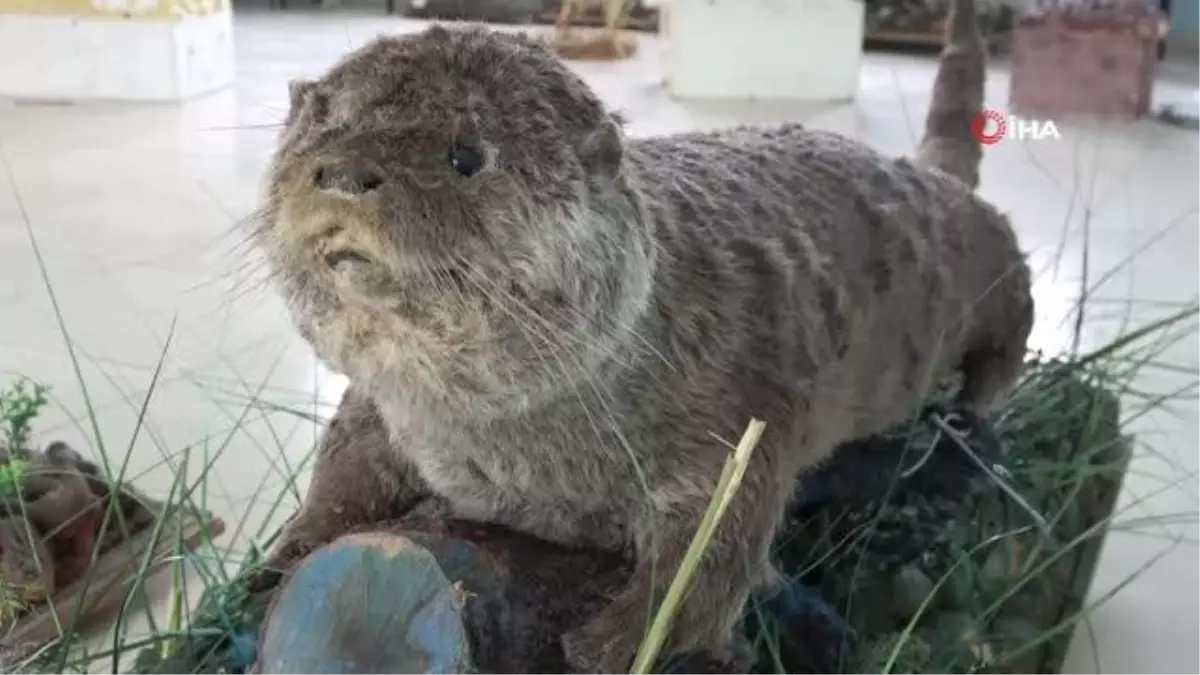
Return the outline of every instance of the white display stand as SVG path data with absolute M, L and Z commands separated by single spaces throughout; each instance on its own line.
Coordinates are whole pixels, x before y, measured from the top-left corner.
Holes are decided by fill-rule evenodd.
M 857 91 L 863 50 L 864 8 L 862 0 L 673 0 L 663 3 L 667 82 L 671 94 L 683 98 L 722 99 L 764 99 L 834 101 L 853 99 Z
M 230 85 L 234 75 L 232 13 L 229 0 L 0 0 L 0 96 L 21 99 L 67 101 L 94 99 L 134 101 L 180 101 Z

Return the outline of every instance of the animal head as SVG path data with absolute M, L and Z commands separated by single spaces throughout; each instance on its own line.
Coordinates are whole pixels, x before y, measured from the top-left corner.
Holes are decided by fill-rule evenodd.
M 476 28 L 452 30 L 434 26 L 421 34 L 382 37 L 347 56 L 319 79 L 291 83 L 290 107 L 268 175 L 266 199 L 255 235 L 301 330 L 323 359 L 368 389 L 403 387 L 427 404 L 525 405 L 604 361 L 647 300 L 652 251 L 637 203 L 622 174 L 623 150 L 619 125 L 585 84 L 544 47 L 523 36 Z

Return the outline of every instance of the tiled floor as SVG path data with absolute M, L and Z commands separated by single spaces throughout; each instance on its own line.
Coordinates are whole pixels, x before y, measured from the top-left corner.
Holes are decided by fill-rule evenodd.
M 163 494 L 187 446 L 194 477 L 207 457 L 215 475 L 207 502 L 227 521 L 248 524 L 225 538 L 235 548 L 270 515 L 271 502 L 312 442 L 315 429 L 303 418 L 340 393 L 340 379 L 322 370 L 295 336 L 236 226 L 255 205 L 259 176 L 285 109 L 286 79 L 317 72 L 346 50 L 379 32 L 410 30 L 418 25 L 375 14 L 241 11 L 236 28 L 239 73 L 234 88 L 181 106 L 98 104 L 47 107 L 0 102 L 0 279 L 0 374 L 23 374 L 50 384 L 58 407 L 44 418 L 39 433 L 96 449 L 86 408 L 89 400 L 110 457 L 129 457 L 127 473 L 149 492 Z M 1009 213 L 1039 270 L 1037 345 L 1052 350 L 1069 345 L 1069 310 L 1078 291 L 1086 228 L 1088 279 L 1096 297 L 1086 323 L 1085 345 L 1099 345 L 1121 329 L 1123 315 L 1142 322 L 1172 310 L 1166 304 L 1196 300 L 1198 270 L 1197 133 L 1145 122 L 1136 125 L 1062 126 L 1063 141 L 1004 142 L 986 151 L 982 193 Z M 1197 672 L 1197 621 L 1197 343 L 1194 334 L 1168 348 L 1163 359 L 1179 368 L 1148 370 L 1138 386 L 1152 392 L 1184 391 L 1175 416 L 1156 412 L 1133 423 L 1143 445 L 1123 504 L 1155 493 L 1130 514 L 1172 516 L 1162 527 L 1114 534 L 1095 585 L 1099 594 L 1166 548 L 1174 549 L 1093 617 L 1094 648 L 1083 632 L 1070 663 L 1077 670 Z M 847 133 L 895 154 L 912 150 L 924 112 L 934 64 L 927 58 L 868 56 L 857 102 L 836 106 L 768 104 L 686 104 L 671 100 L 663 89 L 658 44 L 647 39 L 636 61 L 578 66 L 609 103 L 627 113 L 634 134 L 790 118 Z M 1004 110 L 1007 72 L 996 65 L 987 88 L 991 107 Z M 131 441 L 146 393 L 151 391 L 144 429 Z M 250 399 L 268 400 L 277 407 L 246 407 Z M 1182 86 L 1163 82 L 1162 93 L 1181 92 Z M 34 240 L 50 282 L 40 273 Z M 1196 70 L 1183 68 L 1193 86 Z

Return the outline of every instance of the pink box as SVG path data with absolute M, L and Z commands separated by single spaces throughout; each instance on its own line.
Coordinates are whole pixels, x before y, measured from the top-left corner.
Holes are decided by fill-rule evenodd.
M 1157 63 L 1156 46 L 1163 17 L 1158 10 L 1137 2 L 1116 11 L 1111 9 L 1045 11 L 1020 17 L 1013 30 L 1010 106 L 1015 113 L 1032 116 L 1085 115 L 1108 118 L 1136 119 L 1148 113 Z

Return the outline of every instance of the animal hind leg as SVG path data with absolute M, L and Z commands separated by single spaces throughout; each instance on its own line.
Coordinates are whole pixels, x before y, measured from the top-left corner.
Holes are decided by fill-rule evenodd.
M 981 419 L 986 419 L 990 410 L 1018 379 L 1024 367 L 1025 355 L 1025 340 L 1019 340 L 1000 346 L 991 346 L 970 351 L 964 356 L 961 367 L 963 377 L 962 384 L 957 396 L 957 404 L 969 410 Z
M 1024 370 L 1028 339 L 1034 323 L 1034 302 L 1027 290 L 1022 290 L 1017 299 L 1008 305 L 1007 321 L 991 323 L 995 328 L 968 347 L 961 362 L 962 384 L 956 400 L 958 405 L 969 410 L 982 420 L 987 418 L 991 409 L 1002 396 L 1006 395 Z
M 756 586 L 769 585 L 779 578 L 769 560 L 771 543 L 795 483 L 762 457 L 756 457 L 700 562 L 691 587 L 678 613 L 663 654 L 700 653 L 726 663 L 735 672 L 745 672 L 752 659 L 745 638 L 737 629 L 747 599 Z M 584 626 L 564 635 L 563 644 L 569 663 L 579 671 L 602 673 L 628 672 L 647 625 L 682 562 L 707 507 L 710 495 L 697 494 L 637 523 L 637 559 L 629 585 Z

